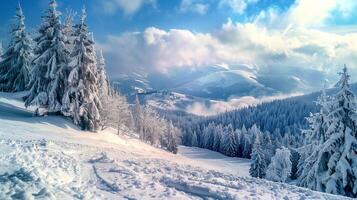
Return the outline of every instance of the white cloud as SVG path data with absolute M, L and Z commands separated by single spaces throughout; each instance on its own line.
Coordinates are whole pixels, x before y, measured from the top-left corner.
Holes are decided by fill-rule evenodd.
M 164 30 L 153 27 L 148 28 L 142 32 L 132 33 L 126 33 L 116 36 L 109 36 L 105 42 L 101 44 L 110 59 L 108 63 L 115 72 L 121 69 L 144 69 L 148 71 L 159 71 L 164 72 L 177 67 L 195 68 L 205 66 L 212 66 L 223 63 L 227 65 L 242 64 L 268 69 L 272 67 L 281 71 L 288 71 L 293 68 L 314 69 L 336 78 L 336 70 L 340 68 L 343 63 L 350 66 L 352 75 L 357 75 L 357 32 L 352 32 L 341 34 L 333 33 L 311 27 L 322 23 L 330 15 L 326 14 L 329 10 L 342 9 L 341 3 L 335 4 L 333 0 L 326 1 L 313 15 L 306 15 L 300 10 L 307 7 L 320 7 L 317 5 L 308 3 L 308 0 L 299 0 L 287 12 L 282 13 L 272 8 L 260 13 L 251 23 L 234 23 L 230 20 L 217 30 L 206 33 L 202 33 L 179 29 Z M 285 15 L 287 21 L 281 20 Z M 295 22 L 299 26 L 292 26 Z M 305 12 L 312 12 L 311 9 Z
M 194 0 L 182 0 L 180 6 L 179 11 L 183 13 L 190 12 L 198 13 L 198 14 L 202 15 L 206 14 L 209 9 L 210 5 L 208 3 L 204 3 L 204 1 Z
M 301 95 L 300 93 L 294 93 L 296 94 L 283 95 L 264 97 L 260 98 L 256 98 L 251 96 L 247 96 L 239 98 L 234 98 L 227 101 L 211 101 L 211 105 L 207 105 L 203 103 L 196 102 L 186 108 L 186 112 L 197 115 L 202 116 L 209 116 L 216 115 L 220 113 L 233 110 L 247 107 L 260 104 L 264 102 L 270 102 L 274 100 L 280 99 L 284 99 L 290 97 Z
M 262 10 L 259 15 L 254 20 L 270 27 L 273 25 L 278 28 L 292 26 L 307 27 L 312 27 L 319 28 L 325 26 L 327 21 L 332 20 L 335 16 L 337 14 L 344 17 L 349 17 L 357 7 L 357 1 L 353 0 L 297 0 L 286 12 L 281 13 L 274 7 L 269 8 L 266 10 Z
M 287 13 L 287 20 L 294 25 L 301 26 L 319 25 L 323 22 L 329 17 L 330 17 L 331 12 L 337 5 L 337 0 L 313 0 L 315 1 L 307 0 L 299 0 L 290 9 Z
M 103 0 L 100 1 L 103 7 L 103 12 L 110 14 L 112 14 L 118 11 L 118 9 L 122 10 L 125 15 L 130 15 L 134 14 L 141 9 L 142 6 L 146 4 L 154 6 L 156 6 L 156 0 L 106 0 L 102 1 Z
M 197 33 L 186 30 L 173 29 L 168 31 L 152 27 L 147 29 L 143 32 L 137 33 L 127 33 L 117 36 L 111 36 L 101 45 L 104 50 L 110 57 L 109 64 L 113 67 L 130 69 L 141 68 L 147 70 L 157 70 L 162 72 L 179 67 L 195 68 L 203 66 L 211 66 L 223 63 L 230 65 L 241 63 L 259 67 L 279 67 L 283 68 L 296 67 L 319 70 L 335 75 L 335 70 L 344 63 L 351 65 L 353 73 L 357 73 L 356 69 L 357 57 L 357 34 L 352 33 L 341 35 L 303 28 L 291 28 L 287 30 L 273 30 L 250 23 L 243 24 L 239 23 L 235 24 L 229 21 L 220 30 L 210 33 Z
M 224 8 L 227 7 L 231 8 L 234 12 L 239 14 L 243 14 L 249 4 L 254 4 L 258 2 L 260 0 L 220 0 L 219 5 L 220 8 Z

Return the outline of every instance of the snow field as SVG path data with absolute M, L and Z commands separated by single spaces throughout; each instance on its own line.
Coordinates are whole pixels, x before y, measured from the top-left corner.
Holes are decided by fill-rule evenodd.
M 217 153 L 196 148 L 181 147 L 178 156 L 150 146 L 138 140 L 124 135 L 120 136 L 115 135 L 115 130 L 108 130 L 99 133 L 81 132 L 64 118 L 52 116 L 42 118 L 32 117 L 31 113 L 18 106 L 17 99 L 0 93 L 0 199 L 139 199 L 229 199 L 334 199 L 339 200 L 344 198 L 340 196 L 336 196 L 314 192 L 308 189 L 251 178 L 246 175 L 249 161 L 229 158 Z

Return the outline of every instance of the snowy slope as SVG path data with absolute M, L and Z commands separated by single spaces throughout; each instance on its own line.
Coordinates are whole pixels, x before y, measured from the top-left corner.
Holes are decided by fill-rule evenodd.
M 217 154 L 197 149 L 181 148 L 179 155 L 174 155 L 152 147 L 128 136 L 116 136 L 113 129 L 99 133 L 81 132 L 68 121 L 60 117 L 52 116 L 41 118 L 33 117 L 31 113 L 22 107 L 21 101 L 15 100 L 21 96 L 0 93 L 0 199 L 344 199 L 341 197 L 318 193 L 302 188 L 245 177 L 248 160 L 229 159 Z

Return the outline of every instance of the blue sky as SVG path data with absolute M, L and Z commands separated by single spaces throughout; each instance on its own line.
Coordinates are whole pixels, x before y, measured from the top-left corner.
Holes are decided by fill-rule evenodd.
M 357 2 L 353 0 L 104 0 L 58 0 L 59 9 L 62 13 L 66 13 L 66 9 L 73 9 L 78 12 L 84 4 L 87 8 L 89 28 L 94 32 L 98 47 L 104 51 L 109 71 L 115 75 L 123 71 L 142 69 L 151 72 L 169 73 L 173 69 L 194 69 L 211 65 L 230 66 L 239 64 L 250 65 L 252 69 L 266 71 L 271 69 L 289 74 L 298 71 L 318 71 L 326 78 L 335 77 L 336 70 L 346 63 L 350 66 L 352 74 L 357 75 L 357 11 Z M 48 0 L 19 0 L 26 15 L 26 23 L 29 31 L 34 34 L 41 21 L 41 17 L 48 4 Z M 8 0 L 1 0 L 0 13 L 0 39 L 6 41 L 8 29 L 18 1 Z
M 230 18 L 235 21 L 247 21 L 253 16 L 257 15 L 260 11 L 271 7 L 275 7 L 284 10 L 289 8 L 294 2 L 294 0 L 263 0 L 252 3 L 247 3 L 246 7 L 243 12 L 238 12 L 232 8 L 230 4 L 222 5 L 216 0 L 206 0 L 200 1 L 190 0 L 187 7 L 195 4 L 199 4 L 207 6 L 203 13 L 190 8 L 182 8 L 183 1 L 179 0 L 155 0 L 157 1 L 133 0 L 141 3 L 138 8 L 130 11 L 124 6 L 120 5 L 120 0 L 109 0 L 105 1 L 99 0 L 58 0 L 59 9 L 64 15 L 67 9 L 72 9 L 79 12 L 82 6 L 85 5 L 89 16 L 88 23 L 98 39 L 103 39 L 109 34 L 116 34 L 121 32 L 136 31 L 141 31 L 148 27 L 153 26 L 164 29 L 187 29 L 199 32 L 208 32 L 219 27 Z M 29 31 L 35 32 L 38 25 L 41 21 L 41 15 L 47 7 L 49 0 L 37 0 L 31 1 L 23 0 L 19 0 L 27 17 L 27 24 Z M 1 38 L 6 38 L 11 20 L 17 5 L 17 1 L 9 0 L 2 0 L 0 10 L 0 19 L 1 29 L 0 34 Z M 115 2 L 111 4 L 107 2 Z

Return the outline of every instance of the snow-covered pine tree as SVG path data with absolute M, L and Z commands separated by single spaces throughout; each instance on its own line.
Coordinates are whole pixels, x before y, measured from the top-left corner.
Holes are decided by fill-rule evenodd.
M 13 26 L 11 32 L 11 39 L 8 47 L 5 53 L 0 52 L 2 59 L 0 59 L 0 91 L 11 92 L 16 92 L 25 90 L 26 85 L 28 84 L 30 67 L 33 55 L 32 45 L 32 41 L 29 36 L 26 32 L 25 23 L 25 17 L 21 7 L 19 3 L 16 13 Z
M 98 68 L 98 73 L 97 75 L 98 79 L 98 83 L 99 93 L 102 95 L 110 95 L 110 87 L 108 78 L 106 72 L 105 65 L 105 61 L 102 50 L 100 50 L 97 64 Z
M 320 180 L 316 178 L 318 167 L 317 162 L 319 153 L 321 146 L 326 140 L 326 132 L 328 128 L 329 124 L 328 116 L 330 109 L 328 98 L 324 89 L 316 102 L 320 109 L 318 113 L 311 114 L 307 119 L 309 123 L 309 129 L 301 131 L 306 136 L 305 146 L 301 147 L 299 151 L 300 155 L 300 158 L 298 166 L 298 170 L 297 174 L 299 179 L 298 184 L 301 186 L 316 190 L 317 185 L 321 184 L 317 182 Z
M 174 126 L 171 121 L 170 122 L 166 122 L 166 126 L 167 126 L 165 133 L 162 135 L 161 142 L 161 146 L 168 151 L 173 153 L 176 154 L 178 150 L 177 141 L 177 137 L 179 133 L 179 130 L 175 127 Z
M 252 135 L 248 134 L 244 134 L 243 145 L 243 152 L 242 157 L 245 158 L 250 158 L 252 147 L 251 149 L 252 144 L 251 139 L 252 141 Z
M 68 86 L 65 94 L 63 98 L 63 105 L 62 110 L 63 114 L 72 118 L 75 124 L 79 125 L 82 130 L 86 130 L 95 131 L 99 129 L 101 119 L 99 111 L 101 108 L 101 104 L 98 93 L 97 80 L 96 73 L 97 75 L 96 59 L 94 49 L 94 42 L 92 39 L 91 35 L 88 31 L 88 28 L 85 22 L 86 16 L 85 8 L 84 10 L 83 8 L 80 23 L 75 26 L 74 35 L 74 48 L 71 56 L 72 60 L 70 64 L 71 70 L 68 79 Z
M 228 125 L 228 126 L 224 128 L 224 134 L 221 140 L 221 146 L 220 144 L 221 150 L 221 152 L 226 155 L 231 157 L 235 157 L 237 155 L 236 148 L 237 144 L 235 134 L 231 125 Z
M 196 131 L 193 131 L 192 135 L 191 144 L 192 147 L 198 147 L 198 139 Z
M 204 139 L 203 143 L 205 148 L 212 150 L 214 145 L 213 146 L 214 142 L 214 138 L 215 124 L 213 123 L 209 123 L 208 126 L 205 127 L 203 132 L 204 138 Z
M 308 178 L 302 179 L 301 185 L 310 187 L 312 189 L 329 193 L 345 195 L 351 197 L 357 197 L 357 137 L 356 102 L 354 95 L 350 89 L 349 82 L 350 76 L 347 71 L 347 67 L 345 66 L 340 74 L 341 76 L 340 80 L 336 85 L 339 89 L 336 95 L 334 95 L 328 103 L 330 110 L 327 117 L 327 128 L 323 135 L 325 137 L 325 141 L 314 149 L 314 154 L 316 154 L 316 159 L 308 163 L 311 167 L 312 175 L 308 174 Z M 306 175 L 302 172 L 302 176 Z
M 220 148 L 223 133 L 223 129 L 221 125 L 219 125 L 215 127 L 213 138 L 213 148 L 211 148 L 215 151 L 219 151 L 221 147 Z
M 290 155 L 290 150 L 284 147 L 277 149 L 276 153 L 272 159 L 271 158 L 271 162 L 268 167 L 266 173 L 266 179 L 277 182 L 286 182 L 288 178 L 289 178 L 291 174 L 292 164 L 290 159 L 291 153 Z
M 252 161 L 249 172 L 252 177 L 264 178 L 265 176 L 267 166 L 265 156 L 264 151 L 262 148 L 262 136 L 260 135 L 256 135 L 255 142 L 254 141 L 251 157 Z
M 100 109 L 101 121 L 101 123 L 102 129 L 107 127 L 108 125 L 112 126 L 113 121 L 119 122 L 118 121 L 120 120 L 115 120 L 112 118 L 117 118 L 121 116 L 121 114 L 115 112 L 115 115 L 112 110 L 111 107 L 113 105 L 119 104 L 116 107 L 120 110 L 125 109 L 122 117 L 126 120 L 132 117 L 126 117 L 129 115 L 131 116 L 131 112 L 125 108 L 129 107 L 128 106 L 125 98 L 122 98 L 122 96 L 113 90 L 110 85 L 106 74 L 105 65 L 105 60 L 102 52 L 101 50 L 98 58 L 97 67 L 98 71 L 96 75 L 97 76 L 97 80 L 99 97 L 101 101 L 102 105 L 102 109 Z M 114 102 L 117 101 L 118 99 L 118 102 Z M 126 124 L 128 124 L 127 121 Z
M 69 68 L 68 69 L 69 57 L 69 52 L 66 47 L 66 38 L 63 34 L 60 19 L 60 14 L 57 10 L 57 4 L 55 0 L 51 0 L 48 9 L 42 18 L 43 20 L 39 30 L 39 36 L 33 40 L 36 42 L 36 47 L 34 52 L 36 56 L 33 61 L 33 68 L 31 73 L 29 86 L 30 90 L 29 94 L 25 100 L 25 106 L 36 105 L 37 107 L 37 114 L 41 115 L 47 112 L 60 112 L 62 105 L 62 98 L 65 92 L 67 79 Z
M 270 133 L 264 133 L 266 134 L 262 135 L 261 142 L 262 149 L 264 149 L 264 151 L 263 151 L 266 164 L 267 167 L 270 163 L 271 159 L 275 153 L 275 147 L 272 142 L 271 138 Z M 254 145 L 253 143 L 253 147 L 254 149 Z
M 293 180 L 297 179 L 298 177 L 298 173 L 299 175 L 298 171 L 300 156 L 299 152 L 294 148 L 290 148 L 291 155 L 290 159 L 292 164 L 291 174 L 290 178 Z
M 76 15 L 76 14 L 77 13 L 70 9 L 67 9 L 65 14 L 64 21 L 63 29 L 63 33 L 67 40 L 66 46 L 70 49 L 70 53 L 71 52 L 73 48 L 74 38 L 74 26 L 73 22 Z

